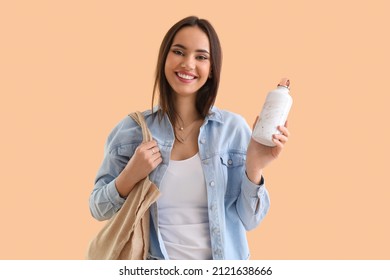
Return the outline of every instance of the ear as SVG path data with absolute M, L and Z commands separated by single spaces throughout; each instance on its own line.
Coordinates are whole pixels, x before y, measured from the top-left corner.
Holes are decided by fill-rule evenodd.
M 212 77 L 212 73 L 211 69 L 208 77 L 210 80 Z

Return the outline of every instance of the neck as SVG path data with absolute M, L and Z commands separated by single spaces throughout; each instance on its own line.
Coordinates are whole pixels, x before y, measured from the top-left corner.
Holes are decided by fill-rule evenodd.
M 192 123 L 200 118 L 200 116 L 195 106 L 195 102 L 194 98 L 193 98 L 187 97 L 189 98 L 177 98 L 175 104 L 175 109 L 178 115 L 178 124 L 186 126 Z

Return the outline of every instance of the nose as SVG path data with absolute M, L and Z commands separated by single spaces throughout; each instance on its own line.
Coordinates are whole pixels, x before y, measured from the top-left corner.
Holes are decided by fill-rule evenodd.
M 188 57 L 184 58 L 181 64 L 179 65 L 183 68 L 187 70 L 194 70 L 195 68 L 195 59 L 191 57 Z

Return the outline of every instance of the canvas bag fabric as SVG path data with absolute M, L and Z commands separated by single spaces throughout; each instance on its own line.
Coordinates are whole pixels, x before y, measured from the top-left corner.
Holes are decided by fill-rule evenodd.
M 150 181 L 148 176 L 140 181 L 134 186 L 121 208 L 105 225 L 98 233 L 90 243 L 87 253 L 87 259 L 94 260 L 142 260 L 147 258 L 149 249 L 149 240 L 150 218 L 149 208 L 157 199 L 160 194 L 159 190 L 154 183 Z M 142 127 L 143 142 L 152 141 L 152 136 L 147 126 L 143 115 L 139 112 L 128 114 Z

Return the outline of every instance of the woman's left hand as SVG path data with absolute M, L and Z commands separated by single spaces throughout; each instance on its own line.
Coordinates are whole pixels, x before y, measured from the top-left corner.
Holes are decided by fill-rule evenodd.
M 282 134 L 274 134 L 272 139 L 276 146 L 272 147 L 266 146 L 257 142 L 253 139 L 252 137 L 248 146 L 246 164 L 246 170 L 248 178 L 255 184 L 259 184 L 261 180 L 262 170 L 271 162 L 275 159 L 278 158 L 288 140 L 289 134 L 290 134 L 287 128 L 287 120 L 284 126 L 279 126 L 278 129 Z M 257 120 L 258 116 L 253 126 L 253 130 Z

